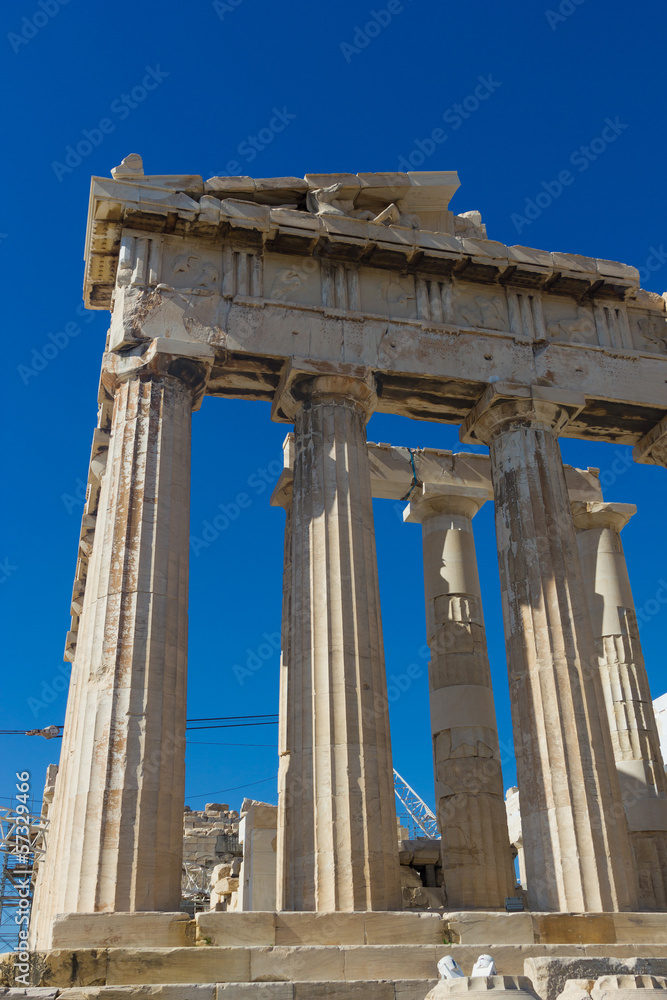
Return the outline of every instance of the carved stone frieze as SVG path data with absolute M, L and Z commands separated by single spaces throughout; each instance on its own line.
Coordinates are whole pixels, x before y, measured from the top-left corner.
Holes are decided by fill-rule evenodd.
M 383 373 L 381 408 L 409 416 L 461 421 L 491 379 L 577 388 L 591 399 L 584 412 L 568 427 L 568 433 L 634 444 L 664 416 L 664 376 L 655 359 L 665 361 L 667 321 L 664 298 L 638 289 L 638 271 L 616 262 L 489 241 L 478 212 L 453 216 L 447 205 L 459 181 L 450 173 L 308 175 L 300 178 L 238 178 L 148 177 L 138 168 L 110 179 L 93 179 L 87 252 L 86 301 L 92 308 L 113 308 L 110 347 L 122 352 L 158 335 L 215 345 L 218 361 L 207 392 L 271 400 L 282 367 L 293 355 L 368 365 Z
M 460 326 L 493 330 L 509 330 L 509 324 L 505 291 L 501 288 L 497 291 L 485 288 L 478 288 L 467 283 L 461 283 L 457 285 L 454 301 L 454 312 Z

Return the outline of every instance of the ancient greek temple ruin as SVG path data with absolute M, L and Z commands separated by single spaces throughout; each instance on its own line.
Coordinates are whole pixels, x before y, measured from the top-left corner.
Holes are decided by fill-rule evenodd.
M 73 666 L 62 751 L 31 927 L 31 946 L 57 985 L 287 983 L 292 993 L 264 992 L 265 997 L 329 996 L 296 989 L 302 981 L 365 985 L 363 996 L 423 1000 L 438 959 L 451 952 L 465 967 L 485 948 L 498 951 L 499 972 L 522 976 L 524 964 L 571 955 L 601 962 L 642 955 L 667 967 L 667 785 L 620 533 L 637 509 L 621 491 L 604 497 L 596 470 L 563 468 L 559 436 L 634 445 L 634 461 L 667 468 L 667 322 L 665 298 L 640 288 L 637 269 L 622 263 L 499 243 L 489 238 L 478 212 L 455 215 L 447 207 L 460 182 L 454 172 L 307 175 L 302 179 L 145 175 L 140 156 L 130 155 L 108 178 L 92 178 L 86 244 L 85 304 L 112 313 L 102 369 L 66 656 Z M 284 469 L 271 500 L 286 512 L 281 662 L 276 912 L 203 914 L 196 922 L 179 912 L 183 832 L 191 423 L 204 395 L 272 402 L 271 419 L 285 425 Z M 378 497 L 406 500 L 404 531 L 422 530 L 436 802 L 444 881 L 441 906 L 432 912 L 402 913 L 397 832 L 372 503 Z M 516 895 L 472 520 L 485 502 L 494 506 L 521 813 L 525 910 L 507 914 L 506 899 Z M 488 454 L 370 444 L 365 425 L 375 411 L 460 426 L 462 444 L 486 445 Z

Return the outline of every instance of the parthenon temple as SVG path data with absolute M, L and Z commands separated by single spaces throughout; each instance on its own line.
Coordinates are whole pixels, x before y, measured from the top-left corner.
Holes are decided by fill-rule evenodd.
M 506 987 L 554 1000 L 569 979 L 667 974 L 667 783 L 621 536 L 636 509 L 630 496 L 603 494 L 597 470 L 562 465 L 560 436 L 634 446 L 634 461 L 667 468 L 667 321 L 665 297 L 641 289 L 636 268 L 612 261 L 505 244 L 489 239 L 478 211 L 455 216 L 448 206 L 460 183 L 455 172 L 327 174 L 271 178 L 145 175 L 141 157 L 132 153 L 106 178 L 92 178 L 86 239 L 84 304 L 110 313 L 65 657 L 73 664 L 62 750 L 30 929 L 34 983 L 80 991 L 134 985 L 137 996 L 171 996 L 167 984 L 190 984 L 198 996 L 276 1000 L 324 997 L 421 1000 L 435 987 L 437 961 L 450 954 L 466 970 L 482 950 L 490 951 Z M 191 422 L 204 396 L 271 402 L 271 419 L 285 425 L 284 466 L 270 502 L 285 509 L 275 911 L 180 913 L 184 805 Z M 405 501 L 404 522 L 421 525 L 436 809 L 443 880 L 440 906 L 416 912 L 403 909 L 372 499 Z M 494 507 L 520 808 L 525 892 L 516 886 L 472 522 L 485 502 Z M 375 411 L 460 426 L 461 452 L 368 442 L 365 425 Z

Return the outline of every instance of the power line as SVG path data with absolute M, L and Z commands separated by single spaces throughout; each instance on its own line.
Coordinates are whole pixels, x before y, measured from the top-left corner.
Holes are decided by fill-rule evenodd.
M 276 749 L 276 743 L 268 744 L 258 744 L 236 743 L 228 743 L 205 741 L 188 741 L 189 746 L 201 745 L 205 746 L 209 746 L 213 745 L 218 746 L 247 747 L 264 747 Z
M 278 776 L 277 774 L 271 777 L 250 783 L 246 783 L 235 787 L 204 793 L 193 794 L 185 797 L 186 799 L 192 799 L 196 797 L 205 797 L 224 794 L 228 792 L 246 788 L 276 780 Z
M 207 729 L 236 728 L 249 726 L 270 725 L 278 724 L 278 713 L 265 713 L 265 714 L 202 718 L 186 719 L 186 730 L 194 731 Z M 41 735 L 47 738 L 62 738 L 63 725 L 52 725 L 43 729 L 27 730 L 0 730 L 0 735 L 18 736 L 25 735 Z M 211 723 L 210 725 L 198 726 L 188 725 L 192 723 Z
M 244 720 L 249 719 L 274 718 L 278 718 L 278 713 L 265 713 L 263 714 L 257 714 L 242 716 L 216 717 L 204 718 L 196 718 L 185 720 L 189 723 L 194 722 L 214 722 L 229 721 L 237 719 Z
M 187 726 L 187 730 L 193 731 L 228 728 L 239 728 L 251 726 L 276 725 L 278 724 L 278 719 L 262 722 L 250 722 L 240 723 L 222 724 L 202 726 Z

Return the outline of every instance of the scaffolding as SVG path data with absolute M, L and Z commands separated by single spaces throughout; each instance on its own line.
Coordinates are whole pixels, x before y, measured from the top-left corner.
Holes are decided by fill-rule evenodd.
M 210 878 L 212 869 L 203 864 L 195 862 L 184 862 L 182 872 L 181 895 L 181 907 L 193 915 L 198 912 L 210 909 Z
M 407 826 L 412 839 L 423 837 L 431 839 L 441 839 L 435 815 L 421 798 L 401 776 L 394 768 L 394 789 L 396 797 L 406 811 L 399 814 L 399 820 L 407 820 L 401 824 Z
M 26 900 L 32 906 L 36 869 L 45 852 L 45 833 L 47 822 L 34 812 L 34 804 L 31 804 L 30 811 L 24 815 L 17 815 L 14 807 L 0 807 L 0 953 L 17 951 L 20 927 L 25 925 L 17 922 Z M 29 846 L 28 853 L 21 853 L 24 846 Z M 27 839 L 24 832 L 27 826 L 28 832 Z

